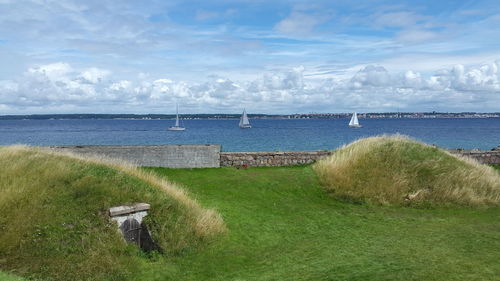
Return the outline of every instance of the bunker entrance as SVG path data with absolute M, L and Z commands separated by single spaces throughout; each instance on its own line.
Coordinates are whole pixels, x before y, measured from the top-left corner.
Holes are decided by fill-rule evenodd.
M 139 246 L 143 251 L 148 252 L 155 250 L 162 251 L 154 241 L 146 225 L 142 220 L 146 215 L 151 205 L 144 203 L 139 203 L 132 206 L 120 206 L 109 208 L 109 214 L 112 221 L 116 221 L 118 223 L 118 227 L 123 236 L 124 240 L 129 243 L 133 243 Z

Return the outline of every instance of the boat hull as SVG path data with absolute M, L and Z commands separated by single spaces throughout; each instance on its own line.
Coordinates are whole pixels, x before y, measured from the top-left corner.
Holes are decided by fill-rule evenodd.
M 362 125 L 349 125 L 350 128 L 362 128 Z
M 173 131 L 184 131 L 185 129 L 184 127 L 180 127 L 172 126 L 174 127 L 170 127 L 166 130 Z
M 242 129 L 247 129 L 253 127 L 250 125 L 240 125 L 239 127 Z

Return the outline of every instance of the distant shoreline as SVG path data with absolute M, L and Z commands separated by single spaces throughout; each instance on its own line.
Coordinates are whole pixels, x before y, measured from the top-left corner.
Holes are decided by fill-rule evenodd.
M 32 115 L 0 115 L 0 120 L 81 120 L 85 119 L 106 120 L 166 120 L 175 119 L 175 114 L 34 114 Z M 492 113 L 482 113 L 470 112 L 452 113 L 430 112 L 388 112 L 384 113 L 358 113 L 358 117 L 370 119 L 383 118 L 391 119 L 400 118 L 500 118 L 500 112 Z M 254 119 L 331 119 L 350 118 L 352 113 L 307 113 L 305 114 L 248 114 L 249 118 Z M 239 119 L 241 114 L 181 114 L 183 120 L 197 120 L 201 119 L 210 120 Z

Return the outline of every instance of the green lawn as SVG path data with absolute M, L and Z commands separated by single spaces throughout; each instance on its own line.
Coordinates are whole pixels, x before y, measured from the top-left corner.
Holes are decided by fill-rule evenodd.
M 130 280 L 500 280 L 500 207 L 475 209 L 462 207 L 431 208 L 385 207 L 375 205 L 342 203 L 335 200 L 322 188 L 310 166 L 299 167 L 194 169 L 178 169 L 146 168 L 181 184 L 204 206 L 217 209 L 223 216 L 228 230 L 227 234 L 207 246 L 189 247 L 183 252 L 164 255 L 138 255 L 131 251 L 131 264 L 136 270 L 134 275 L 128 276 Z M 0 272 L 0 280 L 13 281 L 23 279 Z M 0 260 L 0 264 L 8 260 Z
M 144 262 L 139 274 L 143 280 L 500 280 L 500 208 L 481 209 L 449 208 L 420 209 L 403 207 L 387 207 L 341 203 L 334 200 L 321 188 L 310 166 L 238 169 L 234 168 L 206 169 L 173 169 L 149 168 L 157 173 L 183 185 L 205 207 L 216 208 L 222 215 L 229 231 L 227 235 L 200 251 L 192 250 L 177 257 L 154 257 Z

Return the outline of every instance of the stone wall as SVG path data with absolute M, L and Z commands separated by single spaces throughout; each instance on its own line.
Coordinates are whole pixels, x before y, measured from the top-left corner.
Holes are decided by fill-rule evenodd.
M 329 156 L 332 153 L 328 151 L 315 151 L 311 152 L 220 152 L 220 166 L 281 166 L 296 165 L 312 163 L 323 157 Z M 500 151 L 452 151 L 450 152 L 472 158 L 483 164 L 495 164 L 500 165 Z
M 45 147 L 46 149 L 63 152 L 69 152 L 86 156 L 103 156 L 115 159 L 120 159 L 139 166 L 165 167 L 170 168 L 206 168 L 219 167 L 220 159 L 220 145 L 166 145 L 130 146 L 125 146 L 121 145 L 115 146 L 105 146 L 97 145 L 95 146 L 55 146 Z
M 143 146 L 58 146 L 44 147 L 47 149 L 64 152 L 69 152 L 84 155 L 101 155 L 112 158 L 121 159 L 139 166 L 146 166 L 176 168 L 208 168 L 224 166 L 281 166 L 296 165 L 312 163 L 323 157 L 330 155 L 332 153 L 328 151 L 294 152 L 220 152 L 220 145 L 173 145 Z M 500 165 L 500 151 L 459 151 L 455 150 L 450 152 L 473 158 L 484 164 L 496 164 Z
M 313 151 L 311 152 L 221 152 L 220 157 L 220 166 L 281 166 L 296 165 L 312 163 L 321 158 L 330 155 L 330 152 L 326 151 Z
M 455 153 L 464 156 L 472 158 L 483 164 L 493 164 L 500 165 L 500 151 L 452 151 L 452 153 Z

